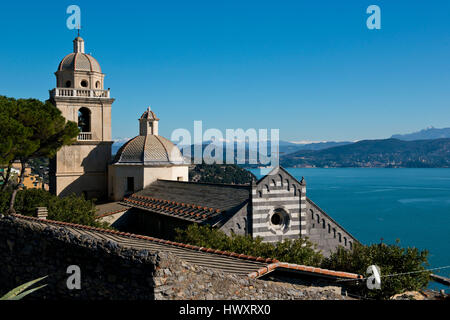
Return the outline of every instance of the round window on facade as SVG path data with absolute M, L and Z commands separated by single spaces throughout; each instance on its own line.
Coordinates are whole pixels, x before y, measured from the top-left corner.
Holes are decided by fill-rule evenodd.
M 82 88 L 83 87 L 87 87 L 88 85 L 88 84 L 87 80 L 82 80 L 81 83 Z
M 289 216 L 287 212 L 283 209 L 279 208 L 277 210 L 276 208 L 270 218 L 270 224 L 276 229 L 283 229 L 288 226 L 289 222 Z
M 67 81 L 66 81 L 65 85 L 67 88 L 71 87 L 71 81 L 69 80 Z

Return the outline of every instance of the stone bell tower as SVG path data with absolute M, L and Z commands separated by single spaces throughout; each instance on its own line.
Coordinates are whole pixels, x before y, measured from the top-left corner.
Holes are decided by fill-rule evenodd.
M 104 90 L 104 75 L 97 60 L 84 52 L 84 40 L 79 36 L 73 40 L 73 52 L 65 56 L 61 61 L 56 72 L 56 88 L 50 91 L 50 100 L 61 112 L 66 119 L 78 123 L 80 133 L 75 144 L 68 146 L 64 146 L 50 162 L 50 191 L 59 196 L 65 196 L 73 193 L 90 198 L 102 199 L 107 197 L 107 168 L 111 158 L 111 146 L 113 142 L 111 138 L 111 106 L 114 101 L 110 96 L 110 90 Z

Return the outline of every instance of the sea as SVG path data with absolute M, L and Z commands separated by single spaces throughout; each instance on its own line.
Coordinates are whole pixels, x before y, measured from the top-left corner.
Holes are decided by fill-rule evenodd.
M 406 247 L 415 247 L 429 251 L 428 259 L 430 264 L 427 268 L 450 266 L 450 169 L 446 168 L 295 168 L 286 168 L 290 173 L 299 180 L 304 177 L 307 184 L 307 196 L 323 209 L 349 232 L 364 244 L 381 243 L 395 243 L 396 239 L 400 239 L 400 245 Z M 433 273 L 450 278 L 450 267 Z M 429 288 L 437 290 L 442 289 L 448 289 L 448 287 L 431 282 Z M 251 170 L 258 178 L 267 173 L 260 169 Z

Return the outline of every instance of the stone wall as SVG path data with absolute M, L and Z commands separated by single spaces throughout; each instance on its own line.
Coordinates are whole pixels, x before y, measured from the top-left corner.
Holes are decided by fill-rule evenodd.
M 122 247 L 111 241 L 103 241 L 83 235 L 77 235 L 64 228 L 51 226 L 44 227 L 33 223 L 12 217 L 0 218 L 0 293 L 4 293 L 19 285 L 42 276 L 49 276 L 41 282 L 49 284 L 48 286 L 36 292 L 30 297 L 52 299 L 154 299 L 154 275 L 160 258 L 158 253 L 152 253 L 145 250 L 136 250 Z M 81 290 L 67 288 L 66 282 L 69 276 L 66 269 L 71 265 L 78 265 L 81 270 Z
M 315 243 L 325 256 L 329 256 L 339 245 L 347 249 L 352 249 L 353 244 L 358 241 L 322 210 L 308 198 L 306 209 L 307 209 L 306 218 L 307 236 L 311 242 Z
M 41 282 L 48 286 L 37 291 L 25 299 L 87 299 L 91 300 L 112 299 L 235 299 L 343 299 L 339 287 L 317 287 L 252 279 L 244 276 L 233 275 L 187 263 L 169 253 L 127 248 L 112 241 L 107 241 L 84 235 L 79 235 L 62 227 L 46 224 L 40 224 L 13 217 L 2 217 L 0 221 L 0 295 L 19 285 L 42 276 L 49 276 Z M 78 265 L 81 270 L 81 289 L 68 290 L 66 283 L 69 276 L 66 272 L 69 265 Z

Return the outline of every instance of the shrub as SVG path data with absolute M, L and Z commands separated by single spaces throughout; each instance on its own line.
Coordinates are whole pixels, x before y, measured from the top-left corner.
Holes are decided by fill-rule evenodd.
M 258 257 L 271 258 L 286 262 L 314 266 L 318 266 L 322 259 L 321 253 L 316 251 L 315 245 L 306 239 L 287 240 L 273 244 L 274 243 L 263 243 L 261 237 L 252 238 L 250 235 L 245 236 L 233 234 L 228 237 L 223 231 L 207 226 L 200 226 L 196 224 L 191 224 L 185 230 L 177 229 L 176 241 L 204 247 L 208 247 L 224 251 L 229 251 Z
M 23 215 L 31 216 L 35 214 L 36 207 L 47 207 L 48 211 L 48 219 L 60 221 L 80 224 L 97 227 L 106 227 L 107 224 L 97 221 L 95 214 L 96 210 L 94 202 L 91 200 L 86 200 L 81 196 L 71 195 L 67 197 L 60 198 L 51 194 L 47 191 L 40 189 L 27 189 L 23 190 L 19 190 L 16 199 L 15 207 L 17 212 Z M 8 208 L 11 192 L 5 191 L 0 192 L 0 212 L 5 212 Z
M 365 245 L 355 244 L 353 250 L 349 251 L 341 247 L 328 258 L 324 259 L 321 267 L 336 270 L 340 270 L 365 275 L 369 265 L 375 265 L 380 268 L 381 276 L 381 290 L 369 290 L 366 285 L 365 281 L 353 289 L 360 295 L 378 299 L 387 299 L 395 294 L 401 293 L 405 291 L 424 289 L 428 285 L 430 272 L 417 272 L 414 271 L 424 271 L 428 262 L 427 258 L 428 254 L 427 250 L 420 251 L 416 248 L 401 248 L 398 239 L 395 245 L 379 244 Z M 391 277 L 383 277 L 383 275 L 390 275 L 392 274 L 403 274 Z M 416 272 L 407 274 L 401 273 Z

